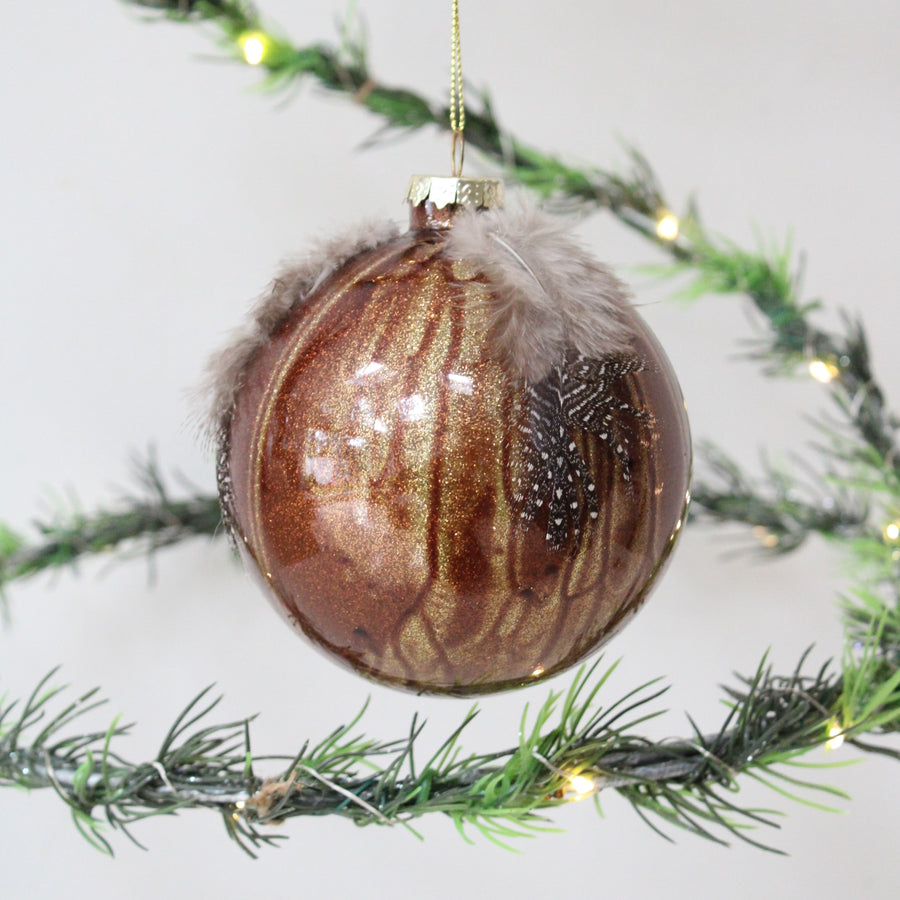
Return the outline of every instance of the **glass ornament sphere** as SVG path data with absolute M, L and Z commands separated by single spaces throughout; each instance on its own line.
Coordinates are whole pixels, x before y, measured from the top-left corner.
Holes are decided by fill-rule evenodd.
M 535 444 L 534 395 L 497 355 L 490 340 L 492 283 L 474 265 L 444 253 L 457 205 L 438 207 L 428 198 L 412 206 L 410 231 L 350 259 L 324 280 L 281 324 L 247 366 L 229 418 L 220 469 L 230 527 L 251 569 L 259 574 L 275 607 L 291 626 L 331 656 L 370 679 L 419 692 L 467 695 L 503 690 L 547 678 L 584 659 L 613 635 L 640 608 L 667 561 L 685 517 L 690 469 L 690 437 L 683 399 L 670 363 L 650 330 L 630 306 L 627 311 L 634 339 L 626 358 L 572 362 L 593 367 L 593 384 L 601 384 L 594 429 L 560 426 L 558 463 L 541 459 L 556 452 Z M 544 463 L 555 465 L 564 487 L 544 484 Z

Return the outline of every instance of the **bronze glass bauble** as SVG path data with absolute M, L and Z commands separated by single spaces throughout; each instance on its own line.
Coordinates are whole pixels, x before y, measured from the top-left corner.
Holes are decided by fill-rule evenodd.
M 267 584 L 277 610 L 314 643 L 367 677 L 416 691 L 456 694 L 489 692 L 533 682 L 581 661 L 620 628 L 640 606 L 665 563 L 684 518 L 690 466 L 689 432 L 682 397 L 669 363 L 651 332 L 634 312 L 633 364 L 610 369 L 603 401 L 616 420 L 617 435 L 628 435 L 627 461 L 607 435 L 576 428 L 565 437 L 591 476 L 573 481 L 580 502 L 577 523 L 551 542 L 552 497 L 522 516 L 521 485 L 534 448 L 525 447 L 523 388 L 492 352 L 488 333 L 490 285 L 470 265 L 442 254 L 449 220 L 445 210 L 437 221 L 425 204 L 414 209 L 411 231 L 344 264 L 299 307 L 251 362 L 230 419 L 226 465 L 232 489 L 230 516 L 239 543 Z

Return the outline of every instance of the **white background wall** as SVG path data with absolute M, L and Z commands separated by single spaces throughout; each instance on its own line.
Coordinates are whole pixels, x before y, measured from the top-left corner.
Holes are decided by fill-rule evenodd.
M 275 98 L 257 90 L 258 72 L 212 61 L 211 45 L 196 29 L 146 24 L 122 3 L 86 0 L 74 3 L 6 3 L 3 16 L 0 246 L 3 298 L 0 362 L 0 516 L 20 529 L 71 489 L 88 510 L 129 484 L 127 454 L 155 442 L 164 466 L 211 490 L 212 468 L 185 427 L 185 390 L 283 256 L 363 212 L 406 217 L 400 199 L 410 172 L 447 168 L 447 141 L 430 133 L 363 153 L 354 149 L 381 124 L 359 108 L 309 87 Z M 464 65 L 472 84 L 489 86 L 502 123 L 525 140 L 577 160 L 613 167 L 625 157 L 618 139 L 636 142 L 655 163 L 676 208 L 696 190 L 709 227 L 744 243 L 793 234 L 807 258 L 804 292 L 865 316 L 883 384 L 898 383 L 896 253 L 900 204 L 900 13 L 894 0 L 721 3 L 714 0 L 528 3 L 462 3 Z M 893 897 L 900 786 L 896 763 L 873 759 L 823 776 L 853 794 L 843 815 L 828 815 L 748 788 L 746 799 L 787 811 L 782 831 L 758 835 L 792 854 L 784 859 L 742 846 L 726 850 L 677 833 L 674 846 L 661 841 L 614 795 L 600 820 L 587 802 L 558 812 L 565 833 L 522 842 L 520 855 L 463 843 L 447 820 L 423 821 L 424 845 L 399 829 L 357 829 L 338 819 L 290 823 L 288 844 L 253 863 L 228 842 L 215 816 L 198 812 L 137 827 L 149 854 L 113 835 L 118 857 L 110 862 L 83 843 L 56 797 L 4 791 L 0 801 L 0 893 L 4 898 L 285 897 L 457 898 L 470 896 Z M 139 723 L 121 752 L 147 759 L 184 702 L 211 681 L 225 694 L 222 719 L 258 712 L 254 750 L 286 753 L 351 716 L 371 693 L 366 730 L 377 737 L 401 735 L 415 709 L 429 719 L 430 740 L 437 741 L 461 718 L 466 702 L 412 697 L 370 685 L 325 661 L 285 628 L 233 563 L 223 542 L 200 541 L 159 556 L 154 585 L 142 561 L 119 567 L 96 561 L 10 590 L 13 625 L 0 633 L 2 689 L 21 697 L 54 664 L 78 690 L 99 684 L 112 700 L 98 727 L 116 713 Z M 686 734 L 685 709 L 709 730 L 722 720 L 718 683 L 753 669 L 765 649 L 786 670 L 812 641 L 816 663 L 840 651 L 835 599 L 842 582 L 839 559 L 818 544 L 777 563 L 730 553 L 742 543 L 721 529 L 688 531 L 667 577 L 639 618 L 608 648 L 607 659 L 624 658 L 608 697 L 661 674 L 673 684 L 657 735 Z M 752 467 L 762 446 L 778 457 L 795 452 L 814 434 L 802 419 L 828 402 L 815 382 L 766 382 L 739 353 L 757 326 L 739 298 L 712 298 L 686 310 L 666 300 L 668 290 L 628 267 L 660 258 L 604 216 L 580 226 L 597 253 L 629 274 L 682 379 L 696 436 L 714 438 Z M 363 0 L 374 71 L 381 79 L 440 96 L 447 87 L 447 3 Z M 263 10 L 297 42 L 332 40 L 341 2 L 265 1 Z M 521 705 L 542 700 L 547 688 L 488 699 L 466 742 L 474 750 L 514 743 Z

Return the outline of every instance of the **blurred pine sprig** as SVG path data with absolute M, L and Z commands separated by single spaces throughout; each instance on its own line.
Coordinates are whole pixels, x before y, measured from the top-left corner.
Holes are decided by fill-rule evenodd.
M 133 463 L 137 491 L 126 492 L 112 508 L 85 513 L 74 504 L 56 510 L 50 519 L 42 518 L 32 523 L 36 537 L 29 539 L 0 521 L 0 597 L 11 582 L 26 579 L 48 570 L 75 566 L 83 557 L 114 552 L 125 557 L 137 553 L 146 555 L 194 536 L 215 534 L 221 526 L 221 514 L 217 497 L 196 492 L 181 498 L 172 498 L 152 452 L 144 458 L 136 458 Z

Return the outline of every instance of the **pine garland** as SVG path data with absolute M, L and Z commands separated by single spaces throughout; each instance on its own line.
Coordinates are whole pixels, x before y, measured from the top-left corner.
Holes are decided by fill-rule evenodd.
M 273 776 L 260 778 L 254 764 L 275 759 L 251 754 L 249 720 L 216 725 L 203 724 L 217 704 L 206 689 L 180 713 L 152 761 L 133 765 L 114 752 L 114 741 L 130 730 L 114 721 L 108 730 L 71 737 L 60 737 L 63 727 L 100 704 L 92 690 L 45 720 L 60 691 L 43 680 L 13 719 L 14 703 L 0 710 L 0 782 L 30 789 L 53 788 L 69 807 L 82 834 L 99 849 L 112 853 L 98 809 L 109 825 L 136 841 L 129 827 L 141 819 L 191 808 L 213 809 L 222 816 L 229 834 L 248 852 L 281 839 L 259 828 L 300 816 L 336 814 L 360 824 L 401 824 L 416 834 L 411 821 L 438 811 L 450 817 L 465 838 L 467 825 L 505 848 L 511 838 L 550 828 L 539 812 L 611 788 L 622 794 L 658 833 L 666 822 L 722 844 L 727 834 L 768 850 L 745 832 L 749 825 L 775 825 L 773 814 L 741 807 L 726 795 L 737 790 L 737 777 L 745 773 L 790 797 L 821 807 L 802 793 L 816 790 L 843 797 L 841 791 L 799 778 L 786 769 L 798 754 L 820 744 L 833 708 L 848 694 L 846 684 L 826 666 L 810 678 L 798 670 L 788 678 L 774 676 L 764 660 L 751 680 L 728 692 L 731 710 L 718 733 L 656 744 L 636 734 L 637 727 L 660 713 L 650 705 L 666 691 L 656 681 L 645 684 L 604 708 L 597 702 L 615 666 L 595 677 L 600 662 L 578 674 L 565 696 L 552 692 L 530 722 L 525 708 L 517 747 L 485 755 L 463 754 L 459 738 L 476 713 L 473 709 L 421 769 L 416 766 L 415 752 L 422 728 L 414 718 L 407 737 L 382 743 L 353 733 L 359 716 L 313 747 L 306 746 Z M 900 675 L 856 712 L 860 724 L 842 735 L 865 750 L 894 752 L 861 744 L 853 736 L 876 725 L 883 730 L 900 718 Z M 874 643 L 861 665 L 869 665 L 877 653 Z
M 135 459 L 133 467 L 140 494 L 124 497 L 114 509 L 96 511 L 88 516 L 79 509 L 60 510 L 54 519 L 34 521 L 37 539 L 30 541 L 0 522 L 0 599 L 4 586 L 13 581 L 27 579 L 47 570 L 76 565 L 81 557 L 117 551 L 122 559 L 136 552 L 152 554 L 159 549 L 199 535 L 215 535 L 221 531 L 221 512 L 217 496 L 197 493 L 181 499 L 171 498 L 152 451 L 145 459 Z
M 668 823 L 722 843 L 733 836 L 756 844 L 746 827 L 774 823 L 771 814 L 743 807 L 733 798 L 742 777 L 754 778 L 790 797 L 810 802 L 809 790 L 841 793 L 797 775 L 798 757 L 823 743 L 845 740 L 864 751 L 900 758 L 891 737 L 900 729 L 900 467 L 894 418 L 872 370 L 863 327 L 847 317 L 842 332 L 823 331 L 814 321 L 815 304 L 802 303 L 790 249 L 754 253 L 709 235 L 694 207 L 682 218 L 678 235 L 657 231 L 670 207 L 648 162 L 633 152 L 628 174 L 575 168 L 502 132 L 486 95 L 481 108 L 467 113 L 466 141 L 512 178 L 549 198 L 608 211 L 670 254 L 669 274 L 690 274 L 690 295 L 744 293 L 768 326 L 768 336 L 754 348 L 768 375 L 791 375 L 806 367 L 825 383 L 841 421 L 821 424 L 827 439 L 816 463 L 799 474 L 768 468 L 760 479 L 751 479 L 717 449 L 705 449 L 705 477 L 693 487 L 695 519 L 744 523 L 766 551 L 789 552 L 814 533 L 828 537 L 854 560 L 854 582 L 845 603 L 846 645 L 840 665 L 806 674 L 806 654 L 790 675 L 777 676 L 764 658 L 755 674 L 726 691 L 730 710 L 718 732 L 660 744 L 639 734 L 665 688 L 653 681 L 608 702 L 610 669 L 583 669 L 565 695 L 552 694 L 530 720 L 526 706 L 518 744 L 501 752 L 464 754 L 460 740 L 474 709 L 423 766 L 414 759 L 422 728 L 415 719 L 402 739 L 381 742 L 355 734 L 359 716 L 316 745 L 284 757 L 255 756 L 250 746 L 250 720 L 210 725 L 215 702 L 205 690 L 180 713 L 153 760 L 133 764 L 117 754 L 117 740 L 130 729 L 114 721 L 107 729 L 71 735 L 72 726 L 102 703 L 94 690 L 66 705 L 50 674 L 23 704 L 0 702 L 0 784 L 53 789 L 71 809 L 77 825 L 92 844 L 112 852 L 102 830 L 104 823 L 132 837 L 130 827 L 141 818 L 193 808 L 212 809 L 224 818 L 229 833 L 248 853 L 279 838 L 263 828 L 296 816 L 334 814 L 361 824 L 410 824 L 425 813 L 444 812 L 466 837 L 468 827 L 505 846 L 515 836 L 548 827 L 541 811 L 606 790 L 617 790 L 657 830 Z M 350 97 L 384 120 L 386 130 L 447 127 L 448 111 L 407 90 L 380 85 L 369 72 L 364 46 L 346 31 L 340 46 L 297 47 L 268 30 L 254 8 L 241 0 L 126 0 L 161 12 L 174 21 L 216 26 L 223 44 L 240 61 L 247 35 L 256 35 L 265 50 L 259 63 L 274 87 L 305 78 Z M 142 495 L 124 499 L 118 508 L 87 515 L 72 512 L 40 526 L 31 541 L 0 524 L 0 588 L 92 553 L 156 549 L 201 534 L 216 534 L 220 520 L 216 498 L 199 494 L 172 500 L 152 459 L 141 467 Z M 256 772 L 263 764 L 276 772 L 266 777 Z

